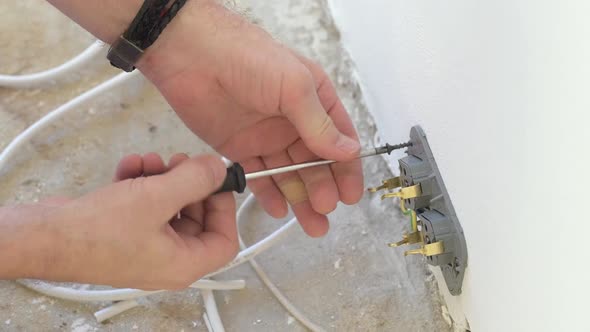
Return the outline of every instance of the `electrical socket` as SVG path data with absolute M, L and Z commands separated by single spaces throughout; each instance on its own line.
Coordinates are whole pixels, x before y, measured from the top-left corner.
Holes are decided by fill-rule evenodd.
M 419 184 L 422 192 L 421 196 L 404 200 L 406 208 L 411 209 L 416 212 L 424 245 L 442 241 L 444 248 L 443 253 L 426 257 L 428 263 L 441 268 L 447 286 L 451 294 L 460 295 L 468 256 L 466 243 L 463 230 L 460 224 L 429 144 L 426 135 L 420 126 L 414 126 L 410 133 L 410 141 L 412 145 L 406 151 L 407 155 L 399 160 L 401 187 L 407 187 Z

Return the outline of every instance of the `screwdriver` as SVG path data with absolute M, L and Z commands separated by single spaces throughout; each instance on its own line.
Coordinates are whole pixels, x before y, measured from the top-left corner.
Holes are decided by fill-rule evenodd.
M 239 163 L 235 163 L 231 166 L 227 168 L 227 176 L 221 188 L 215 193 L 228 192 L 232 192 L 243 193 L 246 187 L 246 181 L 263 177 L 270 176 L 312 167 L 331 164 L 337 162 L 333 160 L 317 160 L 319 161 L 314 161 L 290 165 L 246 174 L 243 168 Z M 386 153 L 390 155 L 392 151 L 412 146 L 411 142 L 404 143 L 395 145 L 386 144 L 380 147 L 361 150 L 359 154 L 358 159 L 370 156 L 374 156 Z

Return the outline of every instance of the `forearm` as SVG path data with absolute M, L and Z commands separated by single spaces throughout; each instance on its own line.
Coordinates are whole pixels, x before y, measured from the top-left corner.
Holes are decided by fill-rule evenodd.
M 75 0 L 47 0 L 54 6 L 85 29 L 101 40 L 107 43 L 112 43 L 118 36 L 122 34 L 131 22 L 141 6 L 143 2 L 142 0 L 87 0 L 83 1 Z
M 216 39 L 220 29 L 227 29 L 228 25 L 236 33 L 241 33 L 240 26 L 245 20 L 226 9 L 218 0 L 200 0 L 187 2 L 158 38 L 155 43 L 146 50 L 136 66 L 155 84 L 172 72 L 177 72 L 179 63 L 185 62 L 187 55 L 192 48 L 202 48 L 198 54 L 209 51 L 220 44 Z M 54 6 L 85 29 L 104 42 L 111 44 L 126 30 L 143 4 L 143 0 L 90 0 L 86 1 L 72 0 L 47 0 Z M 189 63 L 201 59 L 199 58 L 189 58 Z
M 51 230 L 53 226 L 49 219 L 48 209 L 38 205 L 28 205 L 26 206 L 0 207 L 0 279 L 33 278 L 42 278 L 51 266 L 55 250 L 62 245 Z

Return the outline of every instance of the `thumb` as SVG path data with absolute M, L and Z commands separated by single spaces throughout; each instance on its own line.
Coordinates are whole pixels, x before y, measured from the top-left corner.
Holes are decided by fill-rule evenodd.
M 152 176 L 146 179 L 148 190 L 155 195 L 160 205 L 166 208 L 167 212 L 173 214 L 189 204 L 204 200 L 221 187 L 227 173 L 225 165 L 220 158 L 212 155 L 205 155 L 186 160 L 168 172 L 160 175 Z
M 338 130 L 329 114 L 323 107 L 320 101 L 312 75 L 302 63 L 298 70 L 293 74 L 285 74 L 283 82 L 281 101 L 281 110 L 295 127 L 306 145 L 313 152 L 323 158 L 345 161 L 357 157 L 360 149 L 360 145 L 357 140 L 347 136 Z

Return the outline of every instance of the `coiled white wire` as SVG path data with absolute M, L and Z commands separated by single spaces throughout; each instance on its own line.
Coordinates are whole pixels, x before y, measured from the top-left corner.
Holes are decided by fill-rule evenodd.
M 0 171 L 5 168 L 6 164 L 20 148 L 36 134 L 50 124 L 89 100 L 99 95 L 122 85 L 139 76 L 139 72 L 122 73 L 81 94 L 47 114 L 30 126 L 11 141 L 0 154 Z
M 254 259 L 254 257 L 250 257 L 249 262 L 259 278 L 289 313 L 302 324 L 310 330 L 316 332 L 324 332 L 324 329 L 311 321 L 293 305 L 279 289 L 273 283 L 265 272 Z M 254 205 L 255 199 L 253 195 L 249 195 L 239 209 L 237 215 L 237 221 L 239 226 L 240 221 L 244 219 L 244 213 Z M 244 250 L 246 246 L 239 232 L 238 233 L 240 247 Z M 291 222 L 296 220 L 294 217 L 287 225 Z
M 133 300 L 129 300 L 118 302 L 111 306 L 100 310 L 94 313 L 96 320 L 101 323 L 117 315 L 136 307 L 140 305 L 134 298 Z
M 164 292 L 164 290 L 149 291 L 145 291 L 133 289 L 88 290 L 84 290 L 57 286 L 45 282 L 33 280 L 20 279 L 16 282 L 26 287 L 48 296 L 70 301 L 83 302 L 108 301 L 121 301 L 134 299 L 145 296 Z M 208 280 L 199 280 L 190 285 L 190 288 L 216 290 L 236 290 L 245 288 L 245 280 L 218 281 Z
M 58 81 L 71 74 L 85 65 L 91 60 L 101 55 L 105 54 L 106 46 L 102 41 L 96 41 L 81 53 L 75 57 L 61 65 L 42 72 L 22 75 L 0 75 L 0 86 L 12 88 L 34 88 L 54 84 Z
M 225 332 L 217 307 L 217 306 L 212 290 L 202 290 L 201 293 L 204 303 L 206 311 L 203 316 L 204 321 L 205 321 L 210 332 Z
M 20 284 L 38 292 L 52 297 L 80 302 L 97 301 L 120 301 L 109 307 L 95 313 L 97 320 L 101 322 L 138 305 L 135 299 L 164 291 L 145 291 L 134 289 L 91 290 L 82 290 L 51 285 L 40 281 L 18 280 Z M 0 172 L 19 148 L 27 142 L 37 133 L 48 125 L 92 98 L 117 87 L 139 76 L 138 71 L 130 74 L 124 73 L 118 75 L 83 93 L 44 116 L 16 137 L 0 154 Z M 242 250 L 233 261 L 221 269 L 205 277 L 209 278 L 248 261 L 263 282 L 289 312 L 304 325 L 312 331 L 324 332 L 322 328 L 310 321 L 294 307 L 270 280 L 253 258 L 281 240 L 292 227 L 298 223 L 294 218 L 259 242 L 247 248 L 239 236 Z M 0 86 L 6 86 L 20 88 L 36 87 L 56 80 L 72 72 L 81 67 L 103 50 L 104 44 L 100 42 L 96 42 L 79 55 L 63 65 L 38 74 L 24 75 L 19 77 L 0 75 Z M 204 317 L 206 323 L 211 332 L 224 332 L 223 326 L 220 319 L 212 292 L 213 288 L 220 290 L 240 289 L 245 287 L 244 280 L 224 281 L 216 281 L 203 279 L 195 282 L 189 287 L 201 289 L 207 312 Z M 252 206 L 254 202 L 254 198 L 251 194 L 238 211 L 238 224 L 242 217 L 244 211 Z

